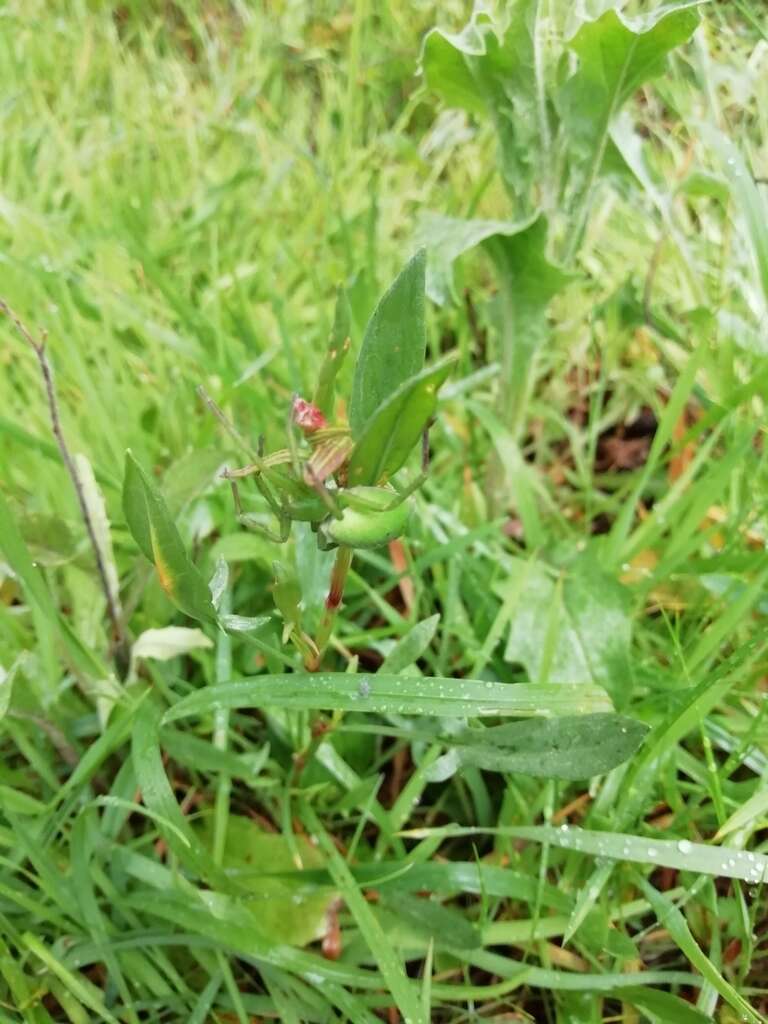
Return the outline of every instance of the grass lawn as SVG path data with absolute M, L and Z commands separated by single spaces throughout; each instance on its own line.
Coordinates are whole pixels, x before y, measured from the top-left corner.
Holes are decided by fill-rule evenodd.
M 768 459 L 768 10 L 757 0 L 663 5 L 653 0 L 514 0 L 489 17 L 461 0 L 184 0 L 9 0 L 0 6 L 0 310 L 0 351 L 0 1024 L 340 1022 L 616 1024 L 768 1021 L 768 640 Z M 239 482 L 241 518 L 223 471 L 259 466 Z M 296 417 L 294 395 L 313 401 L 323 426 Z

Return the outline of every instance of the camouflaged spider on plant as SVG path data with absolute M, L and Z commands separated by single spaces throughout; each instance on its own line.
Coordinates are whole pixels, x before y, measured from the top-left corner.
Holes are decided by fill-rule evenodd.
M 290 446 L 265 456 L 261 441 L 249 465 L 223 472 L 232 487 L 238 522 L 280 543 L 288 541 L 293 521 L 309 522 L 323 551 L 333 547 L 370 548 L 384 544 L 403 534 L 408 519 L 409 499 L 425 480 L 427 456 L 426 432 L 436 407 L 437 391 L 449 372 L 451 359 L 425 371 L 423 367 L 426 343 L 424 323 L 424 255 L 420 252 L 411 260 L 376 307 L 367 326 L 354 372 L 348 422 L 334 422 L 336 376 L 350 347 L 348 306 L 344 293 L 339 294 L 331 339 L 311 402 L 295 396 L 288 433 Z M 277 521 L 277 530 L 267 528 L 256 516 L 243 510 L 239 481 L 251 477 Z M 422 471 L 405 486 L 393 486 L 392 479 L 422 439 Z M 237 437 L 213 402 L 205 396 L 213 411 Z M 301 447 L 296 441 L 294 426 L 302 433 Z
M 317 669 L 328 644 L 354 550 L 379 546 L 403 534 L 408 520 L 409 498 L 424 480 L 426 469 L 426 431 L 436 411 L 438 390 L 450 372 L 452 357 L 425 370 L 425 256 L 422 250 L 411 259 L 376 306 L 368 322 L 353 373 L 347 421 L 336 420 L 335 390 L 338 371 L 351 347 L 349 307 L 343 290 L 339 295 L 331 338 L 311 401 L 296 397 L 292 405 L 287 448 L 265 455 L 261 444 L 250 446 L 206 392 L 198 390 L 222 425 L 251 459 L 250 464 L 224 472 L 231 485 L 239 522 L 279 542 L 288 541 L 293 521 L 309 523 L 322 550 L 337 549 L 322 617 L 313 640 L 301 626 L 302 610 L 289 582 L 278 578 L 272 591 L 288 632 L 310 670 Z M 207 585 L 191 561 L 162 496 L 150 476 L 128 452 L 122 500 L 126 521 L 140 550 L 155 564 L 161 584 L 172 601 L 188 615 L 212 624 L 220 622 Z M 270 530 L 242 507 L 240 482 L 250 477 L 277 521 L 277 530 Z M 422 440 L 422 469 L 406 484 L 395 483 L 396 476 Z
M 239 523 L 279 543 L 288 541 L 293 521 L 307 522 L 317 535 L 319 549 L 326 550 L 342 545 L 352 548 L 370 548 L 382 545 L 400 536 L 405 529 L 409 512 L 408 499 L 425 479 L 427 454 L 426 427 L 423 434 L 422 472 L 404 489 L 399 491 L 389 485 L 373 486 L 348 486 L 350 460 L 355 449 L 348 426 L 329 426 L 319 407 L 297 396 L 293 401 L 292 420 L 300 429 L 310 451 L 304 460 L 296 445 L 264 456 L 260 450 L 257 462 L 238 469 L 226 469 L 222 475 L 230 481 Z M 243 511 L 238 481 L 251 476 L 278 522 L 277 532 L 268 529 L 253 515 Z

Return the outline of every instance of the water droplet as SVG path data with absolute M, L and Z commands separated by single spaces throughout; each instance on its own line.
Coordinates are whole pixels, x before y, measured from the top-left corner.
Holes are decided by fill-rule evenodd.
M 678 842 L 677 847 L 681 854 L 686 855 L 690 853 L 692 849 L 692 845 L 690 841 L 686 840 L 682 840 Z
M 485 683 L 486 689 L 492 689 L 493 687 L 493 683 L 490 681 L 489 681 Z
M 560 827 L 560 831 L 563 832 L 568 832 L 569 830 L 569 826 L 567 823 L 563 823 Z
M 658 852 L 656 848 L 652 847 L 647 848 L 647 853 L 648 857 L 654 858 L 656 857 Z
M 369 697 L 371 690 L 370 684 L 366 679 L 360 682 L 358 689 L 358 692 L 361 697 Z

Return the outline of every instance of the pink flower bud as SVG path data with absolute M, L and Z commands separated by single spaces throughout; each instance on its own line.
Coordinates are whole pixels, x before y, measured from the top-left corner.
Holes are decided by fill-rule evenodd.
M 293 415 L 294 421 L 304 433 L 306 435 L 311 434 L 322 428 L 328 427 L 327 421 L 321 410 L 311 403 L 297 396 L 293 399 Z

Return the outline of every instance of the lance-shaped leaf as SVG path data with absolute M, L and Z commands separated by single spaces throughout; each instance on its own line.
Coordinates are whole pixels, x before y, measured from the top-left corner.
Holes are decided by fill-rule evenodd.
M 359 437 L 380 405 L 407 380 L 422 369 L 426 350 L 425 311 L 425 253 L 421 249 L 410 260 L 378 303 L 368 322 L 355 368 L 349 410 L 349 420 L 354 438 Z
M 341 287 L 338 292 L 333 325 L 329 345 L 319 372 L 318 382 L 311 403 L 321 410 L 327 418 L 332 419 L 334 412 L 334 395 L 336 378 L 338 373 L 350 347 L 351 315 L 349 303 L 345 290 Z
M 595 714 L 518 722 L 495 727 L 467 729 L 446 739 L 453 748 L 447 756 L 455 767 L 470 765 L 496 772 L 516 772 L 538 777 L 580 780 L 607 772 L 629 758 L 637 749 L 648 730 L 643 723 L 615 714 Z M 441 771 L 440 761 L 433 768 Z
M 349 485 L 372 485 L 384 482 L 402 467 L 435 412 L 438 390 L 447 377 L 455 360 L 451 356 L 433 367 L 424 370 L 401 385 L 376 411 L 368 421 L 356 445 L 350 461 L 349 470 Z
M 537 81 L 536 22 L 539 0 L 519 0 L 509 5 L 505 23 L 494 23 L 479 5 L 461 33 L 451 34 L 435 28 L 425 37 L 421 61 L 427 84 L 450 105 L 462 108 L 471 113 L 486 113 L 494 123 L 498 138 L 501 174 L 507 188 L 514 197 L 527 197 L 532 184 L 542 173 L 543 155 L 547 148 L 550 133 L 543 84 Z
M 217 620 L 208 585 L 190 559 L 164 500 L 129 450 L 126 454 L 126 464 L 123 491 L 123 509 L 129 529 L 142 553 L 155 565 L 161 585 L 168 596 L 181 611 L 193 618 L 214 624 Z
M 568 44 L 579 56 L 579 67 L 561 88 L 558 105 L 570 153 L 569 169 L 571 180 L 568 191 L 578 197 L 589 189 L 599 173 L 608 148 L 610 126 L 625 101 L 644 83 L 663 72 L 669 52 L 689 38 L 698 23 L 697 2 L 687 2 L 661 7 L 643 18 L 630 19 L 611 9 L 593 21 L 585 22 Z
M 613 711 L 607 692 L 600 687 L 585 685 L 510 684 L 490 681 L 436 677 L 425 678 L 402 675 L 352 675 L 345 673 L 292 673 L 261 676 L 257 678 L 209 686 L 182 699 L 166 713 L 165 720 L 169 722 L 186 716 L 204 714 L 219 709 L 277 707 L 303 710 L 332 708 L 371 714 L 421 715 L 454 718 L 483 717 L 546 717 Z

